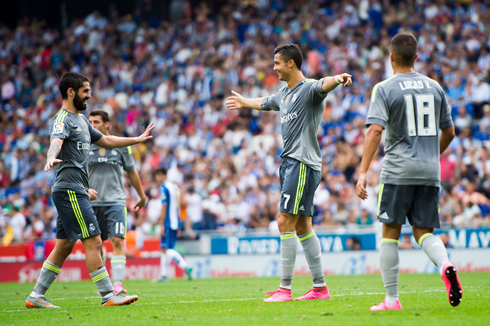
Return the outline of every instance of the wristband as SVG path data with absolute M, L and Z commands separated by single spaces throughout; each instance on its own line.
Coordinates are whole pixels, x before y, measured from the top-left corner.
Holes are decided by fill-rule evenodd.
M 335 75 L 334 80 L 335 78 L 335 82 L 338 84 L 341 84 L 343 82 L 339 81 L 338 76 L 339 78 L 339 75 Z

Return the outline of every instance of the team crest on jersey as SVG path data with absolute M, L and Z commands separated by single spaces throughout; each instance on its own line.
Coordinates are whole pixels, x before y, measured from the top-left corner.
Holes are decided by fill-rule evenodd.
M 95 152 L 91 151 L 90 150 L 89 155 L 94 155 L 94 153 Z
M 297 94 L 294 94 L 292 98 L 292 102 L 294 103 L 297 98 Z
M 58 122 L 54 124 L 53 130 L 53 134 L 61 133 L 63 132 L 64 124 L 59 122 Z
M 106 149 L 104 148 L 100 148 L 99 151 L 99 155 L 101 156 L 105 156 L 106 154 Z
M 117 151 L 114 149 L 111 151 L 112 155 L 117 155 Z

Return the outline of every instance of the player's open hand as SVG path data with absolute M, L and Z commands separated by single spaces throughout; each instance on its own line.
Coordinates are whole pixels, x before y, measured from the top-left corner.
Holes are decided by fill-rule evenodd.
M 146 202 L 146 196 L 144 196 L 144 197 L 140 199 L 136 205 L 134 207 L 135 210 L 138 211 L 145 206 Z
M 90 201 L 97 200 L 97 196 L 98 192 L 94 189 L 90 188 L 88 191 L 89 199 Z
M 232 90 L 233 91 L 231 91 L 234 96 L 232 96 L 228 97 L 228 101 L 225 103 L 227 108 L 231 110 L 240 109 L 245 107 L 244 103 L 244 99 L 242 95 Z
M 48 172 L 53 166 L 62 162 L 63 162 L 62 160 L 58 159 L 48 159 L 44 169 L 45 172 Z
M 367 178 L 366 173 L 361 172 L 359 175 L 359 178 L 356 186 L 357 196 L 363 200 L 364 200 L 368 198 L 368 196 L 366 188 Z
M 155 128 L 153 121 L 146 129 L 145 132 L 135 139 L 139 142 L 137 143 L 142 143 L 154 137 L 150 135 L 151 131 Z
M 345 73 L 341 73 L 343 74 L 338 75 L 335 77 L 337 81 L 344 85 L 344 87 L 350 87 L 352 84 L 352 75 Z

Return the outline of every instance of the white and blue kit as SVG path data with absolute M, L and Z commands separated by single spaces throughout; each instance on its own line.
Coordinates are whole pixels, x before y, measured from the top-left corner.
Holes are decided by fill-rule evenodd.
M 167 205 L 167 209 L 165 221 L 163 226 L 165 229 L 165 236 L 161 238 L 161 249 L 173 249 L 175 245 L 177 232 L 179 228 L 180 220 L 180 203 L 181 193 L 179 187 L 175 184 L 167 180 L 160 187 L 160 196 L 163 205 Z

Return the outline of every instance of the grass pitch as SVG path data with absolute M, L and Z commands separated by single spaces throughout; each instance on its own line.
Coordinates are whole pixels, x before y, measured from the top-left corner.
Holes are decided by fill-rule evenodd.
M 460 278 L 464 288 L 463 302 L 456 309 L 449 305 L 441 278 L 435 274 L 401 274 L 399 288 L 403 311 L 370 312 L 368 308 L 383 301 L 384 290 L 380 275 L 327 276 L 326 280 L 331 294 L 331 299 L 280 303 L 262 303 L 265 292 L 277 290 L 280 278 L 234 278 L 186 280 L 171 280 L 166 283 L 157 283 L 150 281 L 125 281 L 129 294 L 139 294 L 139 300 L 134 305 L 118 307 L 101 307 L 94 284 L 89 281 L 66 283 L 55 282 L 47 294 L 47 298 L 62 309 L 26 309 L 24 303 L 34 284 L 0 284 L 0 325 L 118 325 L 125 324 L 136 325 L 157 324 L 190 325 L 314 325 L 328 323 L 332 325 L 469 325 L 490 325 L 490 273 L 461 273 Z M 293 296 L 298 298 L 311 288 L 311 277 L 295 276 L 293 283 Z

